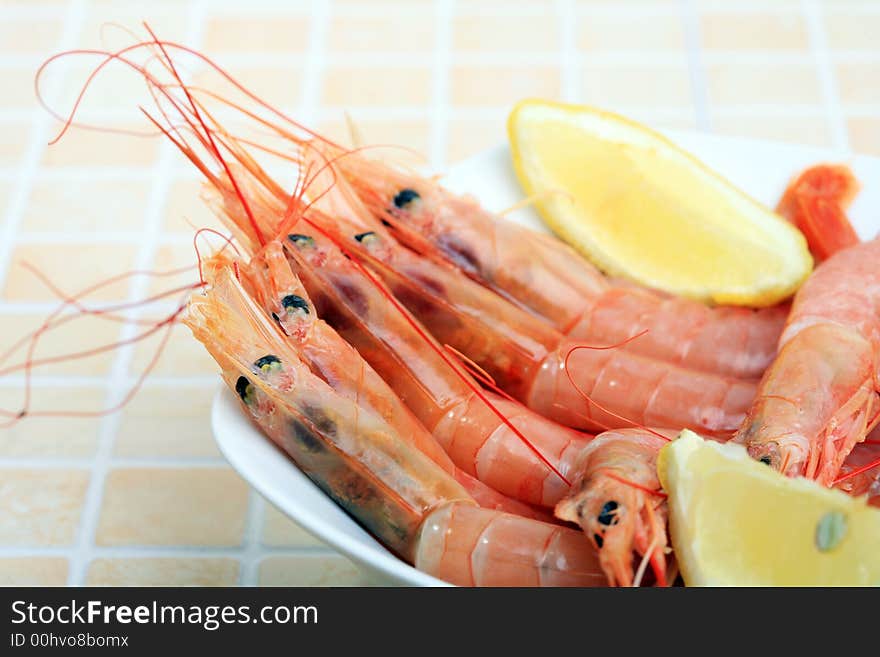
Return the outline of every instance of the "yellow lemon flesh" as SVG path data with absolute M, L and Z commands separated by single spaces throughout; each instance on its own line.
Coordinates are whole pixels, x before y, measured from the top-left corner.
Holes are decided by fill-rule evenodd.
M 619 116 L 591 108 L 528 99 L 516 105 L 509 118 L 508 130 L 515 170 L 526 193 L 539 195 L 538 209 L 550 228 L 608 274 L 625 277 L 647 286 L 709 302 L 754 306 L 771 305 L 792 294 L 811 271 L 812 261 L 803 235 L 793 226 L 751 198 L 659 134 Z
M 864 500 L 824 487 L 804 478 L 787 478 L 761 463 L 750 458 L 741 446 L 707 441 L 686 430 L 680 437 L 663 448 L 658 459 L 658 473 L 668 497 L 671 541 L 686 584 L 692 586 L 832 586 L 880 585 L 880 510 L 869 507 Z

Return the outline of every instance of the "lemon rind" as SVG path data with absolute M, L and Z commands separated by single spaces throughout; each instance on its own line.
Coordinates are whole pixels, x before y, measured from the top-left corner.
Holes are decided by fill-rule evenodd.
M 606 252 L 606 248 L 591 237 L 589 221 L 583 221 L 584 215 L 571 216 L 564 202 L 558 197 L 550 197 L 537 203 L 537 209 L 550 228 L 609 275 L 624 277 L 646 286 L 659 287 L 674 294 L 717 304 L 759 306 L 772 305 L 790 296 L 802 283 L 812 270 L 812 261 L 805 238 L 797 229 L 727 180 L 661 134 L 622 116 L 590 107 L 527 98 L 515 106 L 508 119 L 508 131 L 515 171 L 527 194 L 532 195 L 542 191 L 545 186 L 536 183 L 540 178 L 540 164 L 538 156 L 531 157 L 519 146 L 525 141 L 519 133 L 534 117 L 526 117 L 525 112 L 537 112 L 539 120 L 577 121 L 580 126 L 586 121 L 593 122 L 589 132 L 639 147 L 657 148 L 685 163 L 700 177 L 728 199 L 750 222 L 771 234 L 773 244 L 783 248 L 772 249 L 775 256 L 781 259 L 782 267 L 777 274 L 764 280 L 753 278 L 742 285 L 708 285 L 699 280 L 685 286 L 647 277 L 639 269 Z

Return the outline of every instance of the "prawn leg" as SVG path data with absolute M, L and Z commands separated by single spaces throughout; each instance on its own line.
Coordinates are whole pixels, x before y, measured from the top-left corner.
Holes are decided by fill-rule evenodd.
M 555 511 L 558 518 L 579 524 L 599 555 L 599 560 L 611 585 L 631 586 L 634 582 L 633 552 L 648 560 L 658 583 L 665 584 L 667 565 L 666 553 L 668 548 L 666 503 L 657 474 L 657 456 L 661 447 L 674 436 L 674 432 L 659 433 L 636 429 L 624 429 L 601 434 L 581 453 L 576 466 L 576 475 L 569 495 L 557 504 Z
M 578 534 L 569 528 L 478 507 L 464 489 L 445 471 L 415 447 L 373 411 L 339 395 L 296 356 L 229 268 L 214 269 L 210 288 L 192 298 L 186 323 L 220 365 L 223 379 L 238 397 L 244 410 L 270 439 L 283 449 L 312 480 L 400 557 L 429 573 L 461 585 L 602 585 L 603 579 L 595 554 L 576 550 Z
M 745 445 L 752 456 L 787 474 L 811 477 L 826 485 L 834 483 L 844 461 L 856 444 L 864 440 L 880 406 L 880 267 L 880 238 L 836 252 L 818 267 L 797 293 L 789 320 L 782 336 L 779 354 L 761 381 L 756 398 L 734 440 Z

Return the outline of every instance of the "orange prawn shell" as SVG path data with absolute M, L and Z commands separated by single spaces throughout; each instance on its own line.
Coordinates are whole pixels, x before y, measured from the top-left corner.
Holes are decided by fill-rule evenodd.
M 803 474 L 829 485 L 836 479 L 844 460 L 856 444 L 864 438 L 880 408 L 880 266 L 880 237 L 839 252 L 820 265 L 797 294 L 787 326 L 782 335 L 779 355 L 762 380 L 757 397 L 735 439 L 746 445 L 752 455 L 791 475 Z

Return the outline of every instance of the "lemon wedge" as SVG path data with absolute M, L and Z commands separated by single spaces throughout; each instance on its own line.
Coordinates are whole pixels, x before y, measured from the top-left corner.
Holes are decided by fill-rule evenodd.
M 658 459 L 659 477 L 668 496 L 671 541 L 686 584 L 692 586 L 843 586 L 880 585 L 880 510 L 869 507 L 863 499 L 851 497 L 803 478 L 787 478 L 761 463 L 750 458 L 741 446 L 706 441 L 689 431 L 683 431 L 680 437 L 663 448 Z
M 538 211 L 553 231 L 610 275 L 621 276 L 651 287 L 708 302 L 755 306 L 772 305 L 793 293 L 810 272 L 813 264 L 804 237 L 798 230 L 661 135 L 622 117 L 588 107 L 525 99 L 509 114 L 508 129 L 514 166 L 520 182 L 529 195 L 538 195 Z

